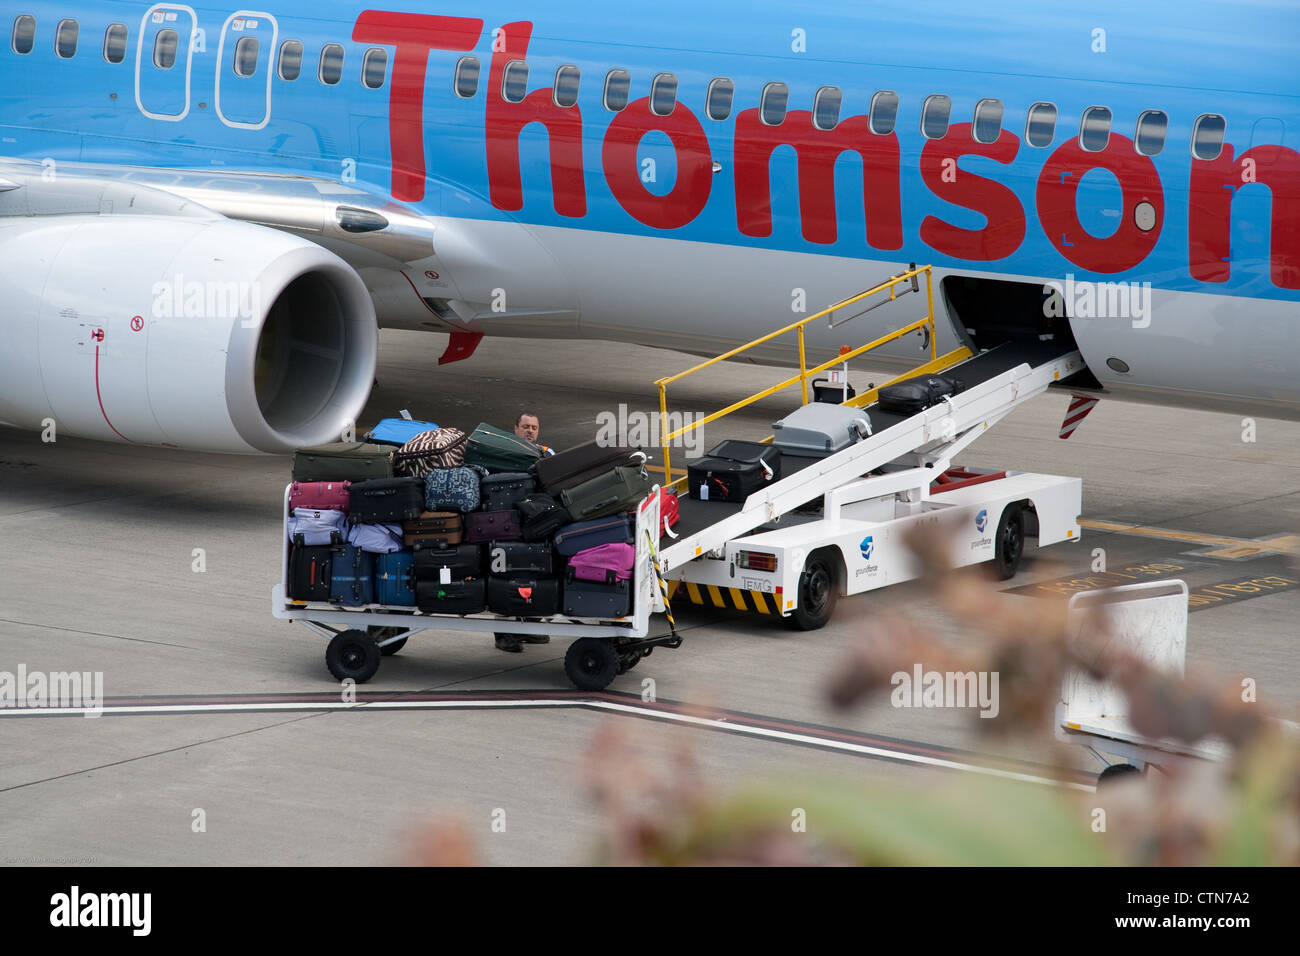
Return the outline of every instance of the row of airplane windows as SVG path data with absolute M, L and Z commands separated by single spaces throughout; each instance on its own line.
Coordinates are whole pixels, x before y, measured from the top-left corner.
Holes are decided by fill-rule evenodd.
M 1195 119 L 1190 150 L 1197 159 L 1214 160 L 1221 152 L 1227 125 L 1222 115 L 1207 113 Z M 1169 116 L 1161 110 L 1146 110 L 1138 116 L 1133 141 L 1136 153 L 1156 157 L 1165 147 Z M 1109 144 L 1113 114 L 1105 105 L 1085 108 L 1080 121 L 1079 142 L 1084 151 L 1101 152 Z M 1033 148 L 1047 148 L 1055 139 L 1058 111 L 1052 103 L 1036 102 L 1027 110 L 1025 141 Z M 919 129 L 927 139 L 942 139 L 949 130 L 952 106 L 949 96 L 937 93 L 923 100 Z M 977 143 L 992 144 L 1001 135 L 1004 106 L 999 99 L 985 98 L 975 105 L 972 132 Z M 870 100 L 867 125 L 874 134 L 887 135 L 895 130 L 900 98 L 892 91 L 877 91 Z M 812 125 L 821 130 L 832 130 L 839 124 L 843 95 L 839 87 L 825 86 L 814 94 Z M 758 113 L 763 124 L 777 126 L 785 120 L 789 102 L 789 85 L 774 81 L 763 85 Z M 713 121 L 726 121 L 732 112 L 735 84 L 730 78 L 718 77 L 711 80 L 706 93 L 706 115 Z M 602 104 L 611 112 L 619 112 L 629 105 L 631 73 L 623 69 L 612 69 L 604 77 Z M 671 115 L 677 101 L 678 79 L 673 73 L 661 73 L 652 78 L 649 105 L 655 116 Z M 582 71 L 575 65 L 559 66 L 553 81 L 553 101 L 565 109 L 577 104 Z M 462 56 L 455 66 L 452 86 L 457 97 L 473 98 L 480 88 L 481 61 L 475 56 Z M 243 36 L 234 44 L 231 71 L 239 77 L 254 77 L 259 67 L 260 42 L 256 36 Z M 341 44 L 324 44 L 318 57 L 317 78 L 323 85 L 338 85 L 343 75 L 346 52 Z M 528 93 L 529 66 L 526 60 L 511 60 L 503 70 L 502 97 L 509 102 L 521 102 Z M 380 90 L 386 82 L 388 53 L 375 46 L 362 55 L 361 82 L 366 89 Z M 300 77 L 305 52 L 303 43 L 290 38 L 280 45 L 276 71 L 281 80 L 292 82 Z M 155 35 L 152 61 L 157 68 L 167 70 L 175 66 L 179 47 L 179 33 L 166 28 Z M 129 33 L 125 24 L 113 23 L 106 30 L 102 53 L 107 62 L 117 64 L 125 60 Z M 79 37 L 79 21 L 64 18 L 55 31 L 55 55 L 66 59 L 75 56 Z M 28 14 L 15 19 L 11 48 L 23 56 L 35 49 L 36 19 Z

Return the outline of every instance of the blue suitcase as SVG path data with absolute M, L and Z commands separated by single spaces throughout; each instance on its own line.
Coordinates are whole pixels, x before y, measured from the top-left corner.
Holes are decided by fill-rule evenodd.
M 562 555 L 570 557 L 580 551 L 607 543 L 634 543 L 635 527 L 635 519 L 627 515 L 615 515 L 607 517 L 569 524 L 559 530 L 554 539 L 556 550 Z
M 346 606 L 358 606 L 375 603 L 374 582 L 374 555 L 347 543 L 335 550 L 331 566 L 330 602 Z
M 375 562 L 375 590 L 376 604 L 415 607 L 415 580 L 413 570 L 414 556 L 411 551 L 398 551 L 390 553 L 377 555 Z
M 415 436 L 440 427 L 434 423 L 402 418 L 388 418 L 380 421 L 365 437 L 367 441 L 379 444 L 401 446 Z

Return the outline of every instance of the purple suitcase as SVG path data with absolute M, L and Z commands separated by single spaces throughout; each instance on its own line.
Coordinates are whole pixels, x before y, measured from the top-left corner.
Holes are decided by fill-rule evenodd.
M 580 551 L 569 559 L 569 573 L 577 580 L 611 584 L 631 578 L 635 564 L 636 550 L 632 545 L 624 543 L 610 543 Z
M 485 543 L 495 541 L 515 541 L 522 540 L 522 528 L 519 514 L 514 508 L 504 510 L 475 512 L 465 515 L 465 541 L 471 543 Z
M 352 482 L 293 482 L 290 487 L 289 502 L 290 513 L 296 508 L 303 508 L 313 510 L 337 510 L 347 514 L 349 510 L 349 488 Z

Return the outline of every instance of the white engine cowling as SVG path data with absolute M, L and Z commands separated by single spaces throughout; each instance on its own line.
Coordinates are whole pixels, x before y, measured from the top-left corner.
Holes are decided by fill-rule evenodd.
M 0 422 L 41 429 L 52 418 L 57 433 L 142 444 L 226 452 L 277 452 L 336 440 L 362 410 L 373 381 L 379 339 L 372 300 L 361 278 L 341 258 L 309 241 L 259 226 L 216 218 L 109 215 L 0 219 L 0 285 L 5 301 L 0 317 Z

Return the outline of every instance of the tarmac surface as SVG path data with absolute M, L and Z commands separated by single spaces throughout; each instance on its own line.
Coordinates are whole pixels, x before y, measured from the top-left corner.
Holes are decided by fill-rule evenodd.
M 685 645 L 657 651 L 599 695 L 576 694 L 563 673 L 564 639 L 505 655 L 486 636 L 439 632 L 417 635 L 362 688 L 363 706 L 345 706 L 324 664 L 324 639 L 270 615 L 270 588 L 279 580 L 280 510 L 289 459 L 170 452 L 0 430 L 0 672 L 101 671 L 109 712 L 97 719 L 0 709 L 0 864 L 369 864 L 421 860 L 421 836 L 430 824 L 454 824 L 466 835 L 474 859 L 487 864 L 565 864 L 591 861 L 607 824 L 587 785 L 593 763 L 614 758 L 644 770 L 687 750 L 710 791 L 780 780 L 796 808 L 824 778 L 958 788 L 974 773 L 1050 777 L 1048 764 L 1070 766 L 1063 779 L 1085 787 L 1099 764 L 1081 750 L 1048 751 L 1023 740 L 982 735 L 970 711 L 894 709 L 884 698 L 842 712 L 830 707 L 825 686 L 873 613 L 898 609 L 959 644 L 970 625 L 950 618 L 922 585 L 906 584 L 841 601 L 833 621 L 820 632 L 796 632 L 758 616 L 675 605 Z M 1257 420 L 1253 442 L 1244 441 L 1241 417 L 1103 401 L 1067 442 L 1057 437 L 1069 396 L 1052 393 L 1016 411 L 959 458 L 961 464 L 1081 476 L 1084 483 L 1084 541 L 1032 552 L 1017 578 L 999 585 L 1018 601 L 1050 600 L 1083 586 L 1121 583 L 1157 565 L 1193 589 L 1187 666 L 1258 681 L 1260 701 L 1291 720 L 1300 712 L 1300 568 L 1300 424 Z M 559 448 L 593 437 L 601 415 L 658 408 L 653 380 L 699 361 L 679 353 L 609 344 L 486 339 L 470 361 L 438 367 L 444 335 L 383 332 L 378 381 L 361 426 L 408 407 L 415 416 L 470 429 L 481 419 L 507 427 L 522 409 L 541 416 L 543 442 Z M 671 391 L 674 408 L 708 413 L 780 377 L 780 370 L 728 363 Z M 727 437 L 758 438 L 798 400 L 789 392 L 704 428 L 705 447 Z M 1096 548 L 1104 549 L 1108 576 L 1093 572 Z

